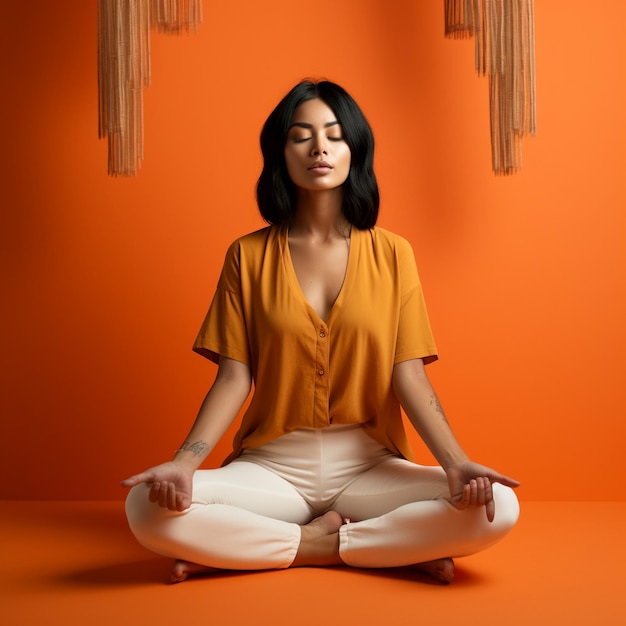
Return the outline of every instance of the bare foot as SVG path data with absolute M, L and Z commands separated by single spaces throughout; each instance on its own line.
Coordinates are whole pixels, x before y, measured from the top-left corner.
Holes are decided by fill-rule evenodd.
M 301 526 L 301 541 L 295 558 L 291 566 L 314 566 L 337 565 L 343 564 L 339 556 L 339 529 L 343 523 L 343 518 L 336 512 L 330 511 L 314 519 L 308 524 Z
M 195 576 L 199 575 L 208 574 L 218 571 L 217 568 L 213 568 L 182 560 L 176 560 L 172 569 L 170 576 L 170 582 L 175 583 L 182 582 L 191 576 Z
M 450 558 L 443 558 L 412 565 L 410 569 L 415 569 L 426 574 L 440 583 L 449 584 L 454 579 L 454 561 Z
M 330 511 L 315 519 L 305 525 L 301 526 L 303 540 L 313 540 L 319 537 L 332 534 L 337 532 L 343 523 L 343 520 L 337 512 Z

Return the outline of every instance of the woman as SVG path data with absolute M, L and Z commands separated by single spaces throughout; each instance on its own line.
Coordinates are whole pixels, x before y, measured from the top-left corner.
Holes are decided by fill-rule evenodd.
M 454 436 L 423 366 L 437 358 L 411 247 L 405 240 L 375 226 L 380 198 L 373 170 L 373 135 L 358 105 L 341 87 L 327 81 L 303 81 L 289 92 L 268 118 L 260 138 L 265 164 L 257 186 L 258 205 L 269 227 L 238 239 L 229 249 L 215 295 L 193 349 L 219 364 L 216 380 L 207 395 L 189 435 L 172 460 L 122 481 L 131 490 L 127 500 L 128 522 L 139 541 L 149 549 L 176 559 L 171 578 L 175 582 L 212 569 L 262 569 L 301 566 L 414 567 L 445 583 L 453 579 L 453 557 L 474 553 L 501 539 L 516 522 L 520 508 L 512 489 L 520 483 L 469 459 Z M 233 452 L 219 470 L 197 470 L 234 420 L 250 392 L 254 380 L 254 393 L 234 442 Z M 425 467 L 416 464 L 404 431 L 400 405 L 441 466 Z

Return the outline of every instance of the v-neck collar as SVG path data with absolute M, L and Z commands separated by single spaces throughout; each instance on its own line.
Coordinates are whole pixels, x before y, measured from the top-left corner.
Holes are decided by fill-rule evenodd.
M 360 230 L 351 226 L 350 245 L 346 270 L 341 288 L 331 308 L 327 320 L 323 319 L 308 301 L 304 294 L 296 274 L 291 255 L 288 238 L 288 228 L 280 228 L 279 239 L 283 264 L 292 293 L 301 303 L 315 322 L 322 322 L 325 326 L 330 326 L 341 310 L 345 300 L 350 292 L 356 271 L 360 244 Z

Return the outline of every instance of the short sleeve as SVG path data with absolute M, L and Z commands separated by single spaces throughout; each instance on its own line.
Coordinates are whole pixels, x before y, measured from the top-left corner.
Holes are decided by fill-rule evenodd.
M 218 364 L 221 355 L 250 365 L 250 355 L 241 285 L 240 248 L 236 241 L 228 250 L 214 297 L 193 346 L 193 350 Z
M 401 285 L 401 293 L 399 319 L 394 364 L 416 358 L 422 358 L 426 364 L 437 360 L 437 349 L 431 329 L 421 284 L 417 270 L 413 251 L 408 241 L 401 239 L 398 244 L 398 260 L 399 278 Z

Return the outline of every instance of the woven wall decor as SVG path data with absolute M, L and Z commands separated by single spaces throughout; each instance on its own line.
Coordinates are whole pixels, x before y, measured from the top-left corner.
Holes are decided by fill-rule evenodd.
M 521 138 L 526 135 L 534 136 L 536 131 L 534 36 L 534 9 L 533 0 L 445 0 L 445 36 L 453 38 L 475 37 L 475 67 L 479 74 L 489 77 L 492 158 L 492 166 L 495 174 L 512 174 L 521 168 L 522 161 Z
M 202 21 L 202 0 L 98 0 L 98 80 L 99 102 L 99 138 L 108 138 L 108 174 L 114 176 L 134 176 L 140 168 L 144 155 L 143 110 L 143 89 L 150 85 L 150 29 L 172 34 L 195 32 L 198 24 Z

